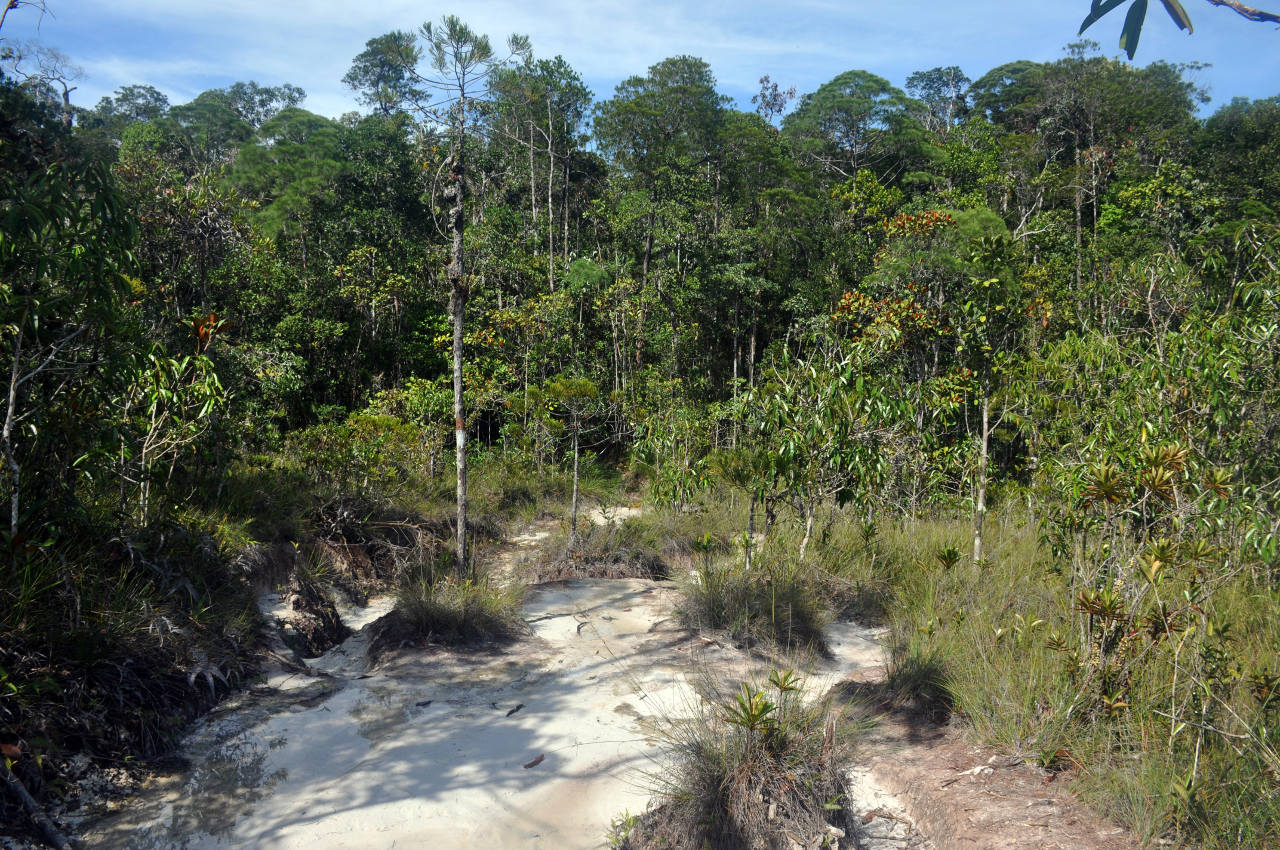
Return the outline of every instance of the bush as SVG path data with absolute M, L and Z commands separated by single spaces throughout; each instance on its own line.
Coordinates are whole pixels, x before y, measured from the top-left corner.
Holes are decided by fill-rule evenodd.
M 849 814 L 842 807 L 847 767 L 851 760 L 860 724 L 829 698 L 805 701 L 800 681 L 792 672 L 773 672 L 766 683 L 744 683 L 736 694 L 715 692 L 692 717 L 673 721 L 664 732 L 668 762 L 655 789 L 660 803 L 642 817 L 619 820 L 613 840 L 616 846 L 638 850 L 661 847 L 670 850 L 753 850 L 786 846 L 787 836 L 798 836 L 806 847 L 816 838 L 837 839 L 845 834 Z
M 625 578 L 630 577 L 662 580 L 670 577 L 670 568 L 658 550 L 658 545 L 649 527 L 637 519 L 627 519 L 619 523 L 599 524 L 581 523 L 576 539 L 571 546 L 568 531 L 551 535 L 543 544 L 533 567 L 535 581 L 563 580 L 569 578 Z

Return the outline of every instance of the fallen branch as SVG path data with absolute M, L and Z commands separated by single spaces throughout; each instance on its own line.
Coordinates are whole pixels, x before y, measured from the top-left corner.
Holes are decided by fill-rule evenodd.
M 61 833 L 30 794 L 22 783 L 9 767 L 7 762 L 0 762 L 3 771 L 0 775 L 3 779 L 5 784 L 22 803 L 31 819 L 39 828 L 48 843 L 59 850 L 72 850 L 70 843 Z

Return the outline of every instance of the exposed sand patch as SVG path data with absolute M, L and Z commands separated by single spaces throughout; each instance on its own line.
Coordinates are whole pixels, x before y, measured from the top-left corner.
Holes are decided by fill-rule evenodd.
M 619 505 L 615 506 L 595 506 L 583 514 L 589 522 L 598 525 L 607 525 L 615 522 L 620 523 L 626 519 L 641 516 L 643 508 L 637 506 Z
M 645 809 L 657 747 L 652 725 L 691 711 L 698 699 L 693 683 L 704 677 L 729 678 L 750 674 L 753 662 L 739 650 L 693 635 L 674 621 L 675 588 L 652 580 L 583 580 L 547 584 L 531 590 L 525 608 L 532 635 L 503 650 L 467 652 L 438 649 L 398 652 L 377 669 L 364 670 L 362 632 L 312 663 L 323 677 L 280 673 L 267 686 L 242 695 L 196 725 L 183 747 L 194 768 L 183 776 L 159 781 L 124 813 L 82 827 L 81 834 L 97 848 L 240 847 L 273 848 L 501 847 L 592 848 L 601 846 L 612 817 Z M 818 678 L 833 681 L 868 659 L 873 641 L 846 628 L 832 641 L 850 652 L 824 662 Z M 370 621 L 389 601 L 379 598 L 370 609 L 342 612 L 354 622 Z
M 332 850 L 375 848 L 602 848 L 612 818 L 645 810 L 661 750 L 654 729 L 697 708 L 703 684 L 725 690 L 746 677 L 764 677 L 765 663 L 717 640 L 691 633 L 675 621 L 676 587 L 643 579 L 579 579 L 534 586 L 525 601 L 529 636 L 502 649 L 467 651 L 432 648 L 394 652 L 375 669 L 367 666 L 368 625 L 393 607 L 391 597 L 374 598 L 366 608 L 335 600 L 354 636 L 303 667 L 271 673 L 264 685 L 242 693 L 194 725 L 181 749 L 193 766 L 180 775 L 153 780 L 138 797 L 81 821 L 79 833 L 89 846 L 105 848 L 242 848 Z M 888 714 L 870 736 L 859 765 L 851 768 L 847 803 L 858 825 L 838 846 L 878 850 L 937 850 L 989 847 L 1121 848 L 1129 842 L 1029 767 L 993 760 L 932 724 L 910 724 Z M 805 684 L 813 695 L 838 686 L 855 698 L 869 699 L 884 674 L 883 631 L 840 622 L 827 627 L 830 656 L 809 660 Z M 506 570 L 550 533 L 551 524 L 540 522 L 497 556 Z M 639 510 L 590 511 L 592 522 L 612 522 Z

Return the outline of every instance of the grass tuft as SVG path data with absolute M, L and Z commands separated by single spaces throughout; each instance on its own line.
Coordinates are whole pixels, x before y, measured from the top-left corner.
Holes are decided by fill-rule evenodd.
M 699 710 L 659 731 L 665 742 L 667 759 L 657 785 L 658 805 L 641 817 L 626 817 L 616 822 L 612 845 L 633 850 L 664 848 L 668 850 L 760 850 L 787 846 L 788 837 L 798 837 L 802 846 L 829 846 L 847 831 L 849 814 L 843 807 L 845 776 L 861 726 L 846 706 L 827 698 L 806 700 L 801 681 L 790 671 L 774 671 L 766 682 L 745 682 L 736 693 L 713 690 Z
M 736 639 L 747 643 L 770 642 L 784 649 L 826 650 L 823 628 L 831 621 L 831 612 L 808 568 L 795 559 L 769 555 L 758 557 L 750 570 L 740 562 L 716 559 L 709 551 L 702 557 L 700 566 L 685 582 L 681 614 L 686 624 L 693 628 L 727 630 Z

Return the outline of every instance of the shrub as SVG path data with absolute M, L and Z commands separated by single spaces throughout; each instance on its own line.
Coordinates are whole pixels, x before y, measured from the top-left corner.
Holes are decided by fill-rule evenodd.
M 550 536 L 543 544 L 534 565 L 534 581 L 544 581 L 584 577 L 593 578 L 614 578 L 633 577 L 659 580 L 670 578 L 670 568 L 661 555 L 650 528 L 638 520 L 626 519 L 620 523 L 598 524 L 584 524 L 571 545 L 568 531 Z
M 445 556 L 438 561 L 408 570 L 400 585 L 394 610 L 374 623 L 368 655 L 375 660 L 386 652 L 404 646 L 429 642 L 454 645 L 513 639 L 525 630 L 522 613 L 523 586 L 511 584 L 502 585 L 487 576 L 472 579 L 457 577 Z

